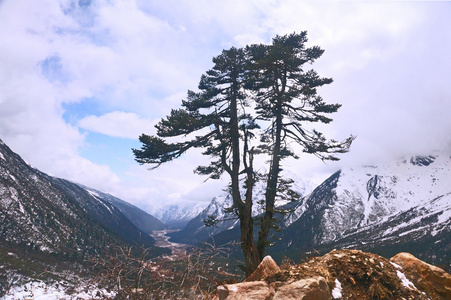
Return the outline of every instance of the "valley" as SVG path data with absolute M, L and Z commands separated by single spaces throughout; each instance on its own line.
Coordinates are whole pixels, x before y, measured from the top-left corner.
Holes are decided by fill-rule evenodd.
M 180 243 L 170 242 L 169 239 L 168 233 L 176 232 L 179 230 L 170 230 L 158 230 L 154 231 L 150 234 L 155 241 L 155 247 L 167 248 L 171 250 L 171 254 L 164 255 L 164 257 L 169 259 L 174 260 L 180 259 L 186 256 L 186 252 L 188 247 L 192 247 L 189 245 Z

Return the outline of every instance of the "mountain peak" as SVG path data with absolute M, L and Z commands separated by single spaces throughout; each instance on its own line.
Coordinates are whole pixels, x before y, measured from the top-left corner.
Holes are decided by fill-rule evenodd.
M 410 159 L 410 163 L 414 165 L 421 166 L 428 166 L 435 161 L 436 157 L 437 156 L 430 155 L 428 156 L 415 156 Z

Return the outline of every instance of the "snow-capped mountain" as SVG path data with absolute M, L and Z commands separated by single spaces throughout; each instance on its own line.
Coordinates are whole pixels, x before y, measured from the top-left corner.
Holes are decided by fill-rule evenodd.
M 168 234 L 171 238 L 171 241 L 180 243 L 193 244 L 204 241 L 210 237 L 224 231 L 229 230 L 237 226 L 239 222 L 235 213 L 230 211 L 232 204 L 231 194 L 226 190 L 222 194 L 212 199 L 209 205 L 194 218 L 190 220 L 182 230 Z M 263 213 L 263 206 L 257 202 L 263 200 L 265 196 L 265 183 L 262 181 L 258 181 L 255 186 L 254 192 L 253 217 Z M 292 188 L 295 191 L 301 196 L 305 195 L 311 191 L 312 184 L 295 177 L 293 174 L 289 174 L 295 181 Z M 215 224 L 215 226 L 207 227 L 204 221 L 209 219 L 212 217 L 220 221 Z M 288 201 L 279 199 L 276 203 L 276 206 L 290 205 Z
M 233 213 L 225 213 L 223 208 L 231 207 L 231 196 L 225 192 L 223 194 L 217 197 L 213 198 L 209 205 L 196 216 L 190 220 L 182 230 L 167 234 L 170 236 L 170 241 L 179 243 L 190 244 L 195 244 L 201 242 L 222 231 L 233 228 L 237 222 L 236 218 Z M 219 223 L 215 226 L 209 227 L 205 226 L 204 220 L 208 220 L 210 216 L 214 216 L 219 220 L 226 220 Z
M 445 257 L 451 254 L 450 234 L 451 230 L 451 185 L 451 157 L 445 154 L 435 154 L 426 156 L 417 156 L 406 159 L 402 159 L 390 164 L 367 166 L 339 171 L 335 173 L 296 206 L 294 212 L 284 220 L 285 229 L 281 234 L 282 241 L 277 243 L 272 251 L 307 251 L 313 248 L 327 250 L 333 247 L 349 247 L 369 250 L 384 251 L 390 256 L 393 249 L 408 251 L 430 261 L 434 257 Z M 430 252 L 422 251 L 429 246 Z
M 183 228 L 188 222 L 194 218 L 208 206 L 208 203 L 189 203 L 185 205 L 172 205 L 151 211 L 151 214 L 161 221 L 163 223 L 171 228 Z

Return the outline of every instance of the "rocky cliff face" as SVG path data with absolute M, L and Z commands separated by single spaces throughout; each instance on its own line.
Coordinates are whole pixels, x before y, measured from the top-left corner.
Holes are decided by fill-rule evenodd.
M 425 263 L 406 253 L 401 253 L 389 260 L 377 255 L 356 250 L 335 250 L 323 256 L 312 258 L 300 265 L 283 265 L 281 269 L 270 258 L 266 258 L 251 277 L 254 280 L 247 280 L 242 283 L 218 286 L 217 298 L 221 300 L 246 299 L 293 299 L 316 300 L 347 299 L 351 300 L 374 299 L 423 299 L 440 300 L 451 299 L 451 275 L 436 267 Z

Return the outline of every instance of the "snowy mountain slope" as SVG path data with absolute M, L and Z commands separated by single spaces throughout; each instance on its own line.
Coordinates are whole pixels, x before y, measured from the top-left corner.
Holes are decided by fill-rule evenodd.
M 290 250 L 295 251 L 317 249 L 321 247 L 360 247 L 366 249 L 371 242 L 377 248 L 383 244 L 400 246 L 409 244 L 412 240 L 416 240 L 418 245 L 428 238 L 438 244 L 442 243 L 439 238 L 444 232 L 450 233 L 451 205 L 448 205 L 451 191 L 451 157 L 445 154 L 435 154 L 427 156 L 418 156 L 407 159 L 402 159 L 391 164 L 348 169 L 335 173 L 308 196 L 301 201 L 286 223 L 287 227 L 281 234 L 282 241 L 276 244 L 272 251 Z M 445 248 L 450 248 L 447 238 Z M 404 250 L 414 252 L 415 248 Z
M 96 235 L 103 235 L 111 241 L 115 239 L 97 226 L 90 226 L 93 222 L 89 216 L 76 201 L 71 199 L 34 169 L 28 165 L 16 154 L 11 151 L 3 142 L 0 146 L 0 193 L 0 238 L 3 243 L 19 244 L 27 246 L 33 249 L 38 249 L 50 252 L 73 252 L 77 248 L 84 252 L 104 245 L 97 242 L 86 232 L 91 230 Z M 82 227 L 85 223 L 86 227 L 80 230 L 79 234 L 84 236 L 78 240 L 74 239 L 73 227 Z
M 138 229 L 129 218 L 124 215 L 119 208 L 102 198 L 98 197 L 96 193 L 89 191 L 77 184 L 63 179 L 52 177 L 38 171 L 45 178 L 66 195 L 78 202 L 87 214 L 97 222 L 104 228 L 118 236 L 124 241 L 130 244 L 142 243 L 148 247 L 152 246 L 155 242 L 152 237 Z
M 88 253 L 99 253 L 110 244 L 134 243 L 140 241 L 150 247 L 155 242 L 151 237 L 138 230 L 115 206 L 96 197 L 76 184 L 65 180 L 51 177 L 31 167 L 1 141 L 0 148 L 0 235 L 1 245 L 19 245 L 48 252 L 79 256 Z
M 350 248 L 359 248 L 371 250 L 376 250 L 384 255 L 389 256 L 402 251 L 408 251 L 423 259 L 435 264 L 451 266 L 450 262 L 451 246 L 451 192 L 444 195 L 424 202 L 408 210 L 399 213 L 378 224 L 366 226 L 346 233 L 342 238 L 332 243 L 331 247 Z
M 76 284 L 75 278 L 89 276 L 92 269 L 86 267 L 86 259 L 108 254 L 112 247 L 121 247 L 139 242 L 147 247 L 153 246 L 155 240 L 140 230 L 115 206 L 101 197 L 69 181 L 52 177 L 32 167 L 26 163 L 0 140 L 0 282 L 0 297 L 12 287 L 36 280 L 57 283 L 68 280 Z M 151 247 L 149 254 L 154 256 L 171 251 L 167 249 Z
M 157 209 L 150 212 L 151 214 L 170 227 L 176 229 L 184 228 L 188 223 L 202 213 L 206 216 L 208 215 L 202 211 L 207 210 L 212 210 L 211 205 L 222 205 L 226 200 L 228 196 L 228 192 L 223 192 L 212 199 L 211 203 L 192 203 L 173 205 Z M 295 173 L 287 171 L 283 171 L 288 178 L 293 178 L 295 181 L 292 188 L 303 196 L 313 190 L 313 184 L 310 182 L 302 180 L 297 177 Z M 255 202 L 264 198 L 264 189 L 263 182 L 257 182 L 254 194 Z M 253 214 L 256 215 L 262 212 L 262 209 L 256 202 L 253 206 Z M 219 219 L 223 218 L 222 213 L 223 209 L 218 209 L 215 213 L 211 212 L 210 215 L 215 215 Z M 279 206 L 286 203 L 282 201 L 279 201 Z M 198 224 L 203 224 L 203 220 L 199 220 Z M 231 224 L 227 224 L 223 227 L 226 228 Z M 231 206 L 231 204 L 226 204 L 225 206 Z
M 147 234 L 150 234 L 152 231 L 165 229 L 166 227 L 160 220 L 131 204 L 118 198 L 113 196 L 88 187 L 82 186 L 85 189 L 94 197 L 111 204 L 120 210 L 138 229 Z
M 227 212 L 232 206 L 232 200 L 230 195 L 226 190 L 222 194 L 212 199 L 209 205 L 187 224 L 182 230 L 168 234 L 171 238 L 170 241 L 189 244 L 195 244 L 204 241 L 210 237 L 226 230 L 230 230 L 239 224 L 237 217 L 234 212 Z M 263 213 L 263 206 L 257 202 L 265 198 L 265 183 L 262 181 L 256 183 L 254 192 L 253 217 Z M 300 179 L 296 178 L 292 188 L 294 190 L 302 196 L 311 191 L 311 184 Z M 217 220 L 224 220 L 223 222 L 219 222 L 213 227 L 207 227 L 203 221 L 206 220 L 212 215 Z M 276 200 L 276 206 L 286 206 L 294 205 L 285 200 Z M 293 177 L 296 177 L 292 174 L 289 174 Z
M 161 221 L 163 223 L 168 226 L 172 228 L 183 228 L 188 222 L 194 218 L 205 209 L 208 205 L 208 203 L 191 203 L 184 205 L 172 205 L 151 211 L 151 214 Z
M 186 226 L 181 230 L 167 234 L 170 238 L 170 241 L 179 243 L 190 244 L 195 244 L 201 242 L 222 231 L 233 228 L 237 223 L 236 217 L 232 213 L 228 214 L 224 214 L 224 207 L 231 207 L 231 199 L 229 194 L 225 193 L 223 195 L 213 198 L 209 205 L 194 218 L 188 222 Z M 204 221 L 210 217 L 208 216 L 214 216 L 222 220 L 227 220 L 212 227 L 205 226 Z

